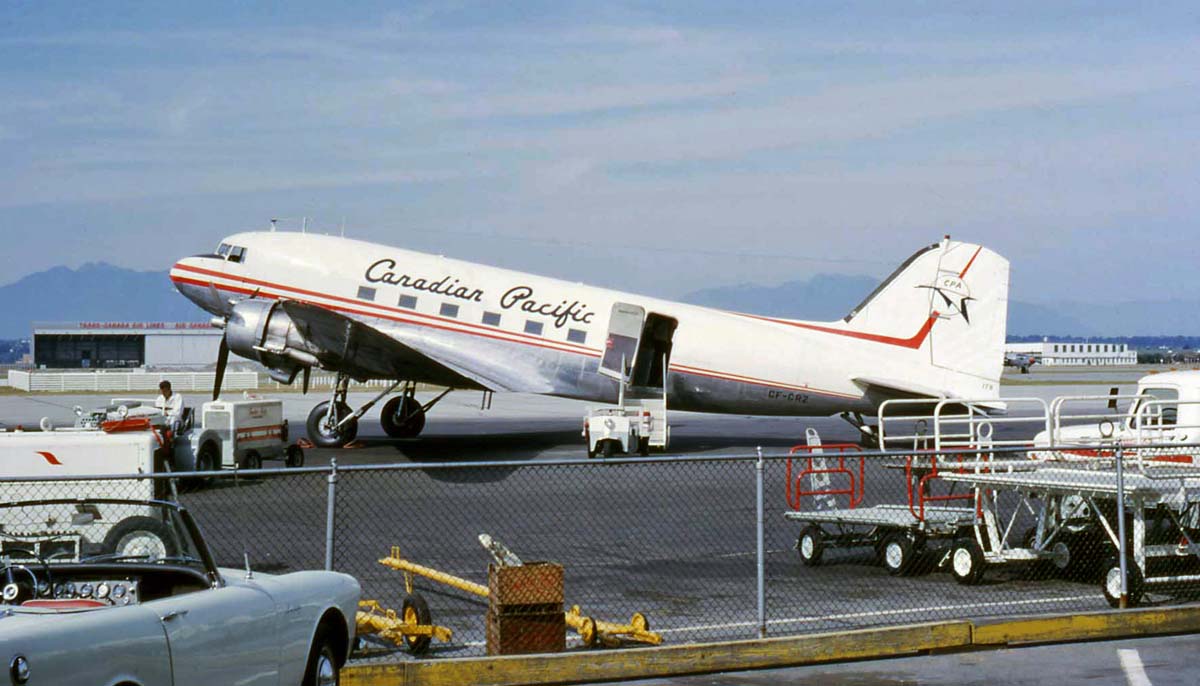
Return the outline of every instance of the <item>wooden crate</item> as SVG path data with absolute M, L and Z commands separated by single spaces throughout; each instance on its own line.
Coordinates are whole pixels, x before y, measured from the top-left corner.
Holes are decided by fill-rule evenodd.
M 561 607 L 558 612 L 513 613 L 502 615 L 488 610 L 486 626 L 486 647 L 488 656 L 551 653 L 565 651 L 566 623 Z
M 489 607 L 503 615 L 505 608 L 512 606 L 524 606 L 554 604 L 561 610 L 563 602 L 563 569 L 561 565 L 547 562 L 532 562 L 521 566 L 509 567 L 499 567 L 495 565 L 489 565 Z
M 486 626 L 486 642 L 488 655 L 513 655 L 560 652 L 565 649 L 565 619 L 563 613 L 563 570 L 560 565 L 544 562 L 532 562 L 521 566 L 507 567 L 489 566 L 489 604 Z

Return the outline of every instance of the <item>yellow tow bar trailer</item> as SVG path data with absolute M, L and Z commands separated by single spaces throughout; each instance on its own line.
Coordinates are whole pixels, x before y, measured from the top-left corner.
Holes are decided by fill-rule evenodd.
M 586 647 L 618 647 L 625 640 L 659 646 L 662 642 L 661 635 L 650 631 L 648 619 L 641 613 L 634 613 L 627 625 L 600 620 L 583 615 L 579 605 L 575 605 L 563 614 L 567 625 L 577 632 Z M 483 598 L 488 598 L 490 594 L 487 586 L 428 567 L 413 562 L 402 557 L 399 546 L 392 546 L 390 555 L 377 561 L 382 565 L 403 572 L 407 591 L 406 606 L 410 599 L 416 598 L 425 609 L 422 624 L 430 624 L 428 609 L 420 595 L 413 591 L 412 576 L 416 575 Z M 428 637 L 424 645 L 428 647 Z

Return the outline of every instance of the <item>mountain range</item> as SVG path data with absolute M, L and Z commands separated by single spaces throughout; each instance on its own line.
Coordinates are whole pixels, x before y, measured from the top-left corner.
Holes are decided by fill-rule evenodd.
M 33 321 L 205 321 L 206 315 L 174 290 L 165 271 L 136 271 L 102 263 L 87 263 L 76 269 L 54 267 L 0 287 L 0 340 L 29 337 Z M 1200 300 L 1151 300 L 1101 304 L 1066 302 L 1051 305 L 1010 301 L 1008 331 L 1011 336 L 1045 335 L 1062 336 L 1200 335 Z M 772 286 L 745 284 L 709 288 L 689 293 L 678 299 L 694 304 L 768 316 L 830 321 L 842 317 L 876 287 L 877 281 L 870 277 L 826 274 Z
M 60 266 L 29 275 L 15 282 L 0 287 L 0 339 L 24 338 L 30 336 L 34 321 L 206 321 L 208 316 L 175 290 L 165 271 L 137 271 L 102 263 L 87 263 L 76 269 Z

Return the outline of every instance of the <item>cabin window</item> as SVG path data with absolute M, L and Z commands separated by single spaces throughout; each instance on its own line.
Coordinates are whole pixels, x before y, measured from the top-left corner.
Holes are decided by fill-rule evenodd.
M 498 327 L 501 323 L 501 316 L 499 313 L 491 312 L 484 312 L 482 319 L 483 324 Z
M 577 329 L 569 329 L 567 337 L 568 341 L 575 343 L 582 344 L 586 342 L 587 333 L 583 330 Z
M 543 329 L 543 323 L 531 320 L 527 320 L 525 323 L 524 330 L 525 333 L 539 336 L 542 335 Z
M 231 246 L 228 256 L 228 261 L 239 263 L 244 262 L 246 251 L 245 247 L 235 246 Z
M 442 303 L 439 311 L 440 315 L 444 317 L 457 318 L 459 313 L 459 305 L 448 303 Z
M 417 305 L 417 298 L 414 296 L 405 294 L 400 296 L 398 302 L 399 307 L 410 309 L 415 309 Z
M 363 300 L 374 301 L 376 294 L 376 289 L 371 287 L 359 286 L 357 292 L 357 297 Z

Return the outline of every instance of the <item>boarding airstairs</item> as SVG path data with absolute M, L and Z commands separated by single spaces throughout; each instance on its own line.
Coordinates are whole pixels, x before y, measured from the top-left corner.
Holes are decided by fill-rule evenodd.
M 590 408 L 584 419 L 583 436 L 587 442 L 589 458 L 599 455 L 609 457 L 616 453 L 638 453 L 646 457 L 653 451 L 665 451 L 669 445 L 670 432 L 667 414 L 667 366 L 664 359 L 662 387 L 646 386 L 631 386 L 628 374 L 618 379 L 618 404 L 614 407 Z M 623 357 L 622 368 L 626 364 Z

